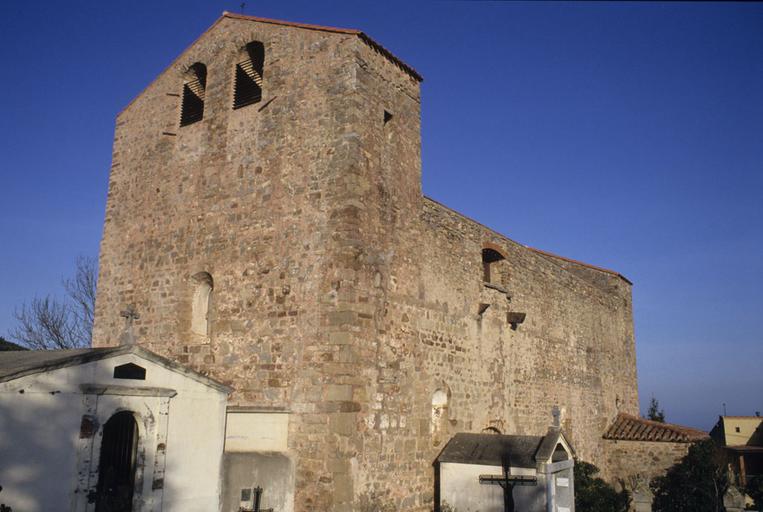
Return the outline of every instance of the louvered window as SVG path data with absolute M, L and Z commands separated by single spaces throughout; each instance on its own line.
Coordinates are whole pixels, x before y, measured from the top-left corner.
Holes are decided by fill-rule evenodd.
M 253 42 L 246 45 L 245 52 L 243 52 L 245 59 L 236 64 L 235 74 L 234 95 L 234 99 L 233 108 L 236 109 L 259 102 L 262 98 L 264 51 L 263 44 L 259 42 Z
M 188 70 L 183 88 L 182 102 L 181 107 L 181 117 L 180 126 L 184 126 L 192 124 L 199 121 L 203 118 L 205 97 L 206 79 L 206 65 L 198 63 L 191 66 Z

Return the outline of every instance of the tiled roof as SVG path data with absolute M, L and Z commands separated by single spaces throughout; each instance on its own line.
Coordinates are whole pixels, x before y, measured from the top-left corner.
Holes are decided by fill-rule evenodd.
M 697 441 L 707 438 L 708 434 L 703 431 L 684 426 L 647 420 L 630 414 L 620 413 L 603 436 L 606 439 L 616 440 L 639 441 L 673 442 L 686 443 Z

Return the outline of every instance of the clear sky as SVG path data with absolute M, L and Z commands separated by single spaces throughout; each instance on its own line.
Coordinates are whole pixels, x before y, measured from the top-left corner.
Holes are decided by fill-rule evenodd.
M 424 75 L 422 120 L 424 193 L 524 244 L 617 270 L 632 280 L 642 411 L 653 394 L 665 407 L 668 420 L 709 429 L 726 403 L 729 414 L 754 414 L 763 404 L 763 4 L 680 3 L 322 2 L 248 1 L 246 14 L 364 30 Z M 13 306 L 38 294 L 60 293 L 59 280 L 72 272 L 77 255 L 97 255 L 102 228 L 115 115 L 225 10 L 240 11 L 240 1 L 4 1 L 0 3 L 0 277 L 0 335 L 11 327 Z

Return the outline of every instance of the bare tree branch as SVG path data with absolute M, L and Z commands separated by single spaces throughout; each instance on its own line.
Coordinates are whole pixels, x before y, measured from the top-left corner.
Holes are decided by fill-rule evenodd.
M 96 296 L 97 274 L 97 262 L 94 258 L 81 256 L 77 258 L 75 277 L 63 280 L 63 285 L 72 304 L 72 312 L 77 319 L 78 337 L 87 341 L 88 346 L 92 337 L 92 329 L 94 318 L 94 309 Z
M 18 325 L 9 332 L 10 337 L 21 344 L 33 349 L 66 349 L 88 347 L 91 342 L 97 279 L 97 265 L 94 258 L 81 257 L 77 260 L 75 276 L 62 281 L 66 294 L 65 300 L 61 301 L 49 295 L 43 298 L 35 298 L 13 311 Z

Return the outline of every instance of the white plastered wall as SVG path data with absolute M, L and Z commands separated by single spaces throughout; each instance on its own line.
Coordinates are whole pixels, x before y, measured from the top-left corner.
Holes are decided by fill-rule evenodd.
M 501 512 L 505 511 L 503 489 L 498 485 L 479 484 L 479 475 L 503 475 L 503 467 L 495 466 L 455 463 L 440 463 L 440 471 L 441 507 L 446 510 L 446 504 L 452 510 L 460 512 Z M 535 468 L 511 468 L 510 475 L 538 476 L 537 486 L 515 486 L 514 497 L 517 510 L 540 511 L 545 511 L 545 477 L 541 474 L 537 474 Z
M 127 410 L 134 412 L 139 426 L 139 467 L 136 477 L 135 510 L 198 512 L 219 511 L 221 460 L 223 452 L 226 393 L 199 381 L 133 354 L 125 354 L 93 362 L 31 375 L 0 384 L 0 484 L 3 488 L 0 500 L 15 510 L 30 512 L 58 510 L 88 511 L 93 509 L 86 496 L 97 486 L 97 472 L 102 426 L 116 411 Z M 146 368 L 146 380 L 113 379 L 113 367 L 130 362 Z M 82 418 L 86 413 L 94 417 L 97 428 L 94 435 L 80 434 Z M 82 393 L 81 385 L 94 385 L 101 388 L 100 393 Z M 157 446 L 164 444 L 165 457 Z

